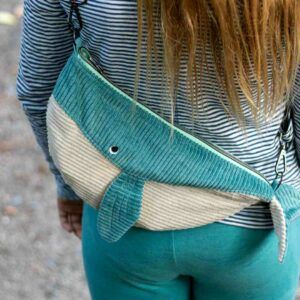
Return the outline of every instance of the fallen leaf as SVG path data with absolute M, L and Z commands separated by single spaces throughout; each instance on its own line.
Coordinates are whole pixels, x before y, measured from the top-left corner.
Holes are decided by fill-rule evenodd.
M 5 207 L 4 208 L 4 214 L 8 216 L 12 216 L 16 214 L 17 212 L 17 208 L 14 206 L 7 206 Z

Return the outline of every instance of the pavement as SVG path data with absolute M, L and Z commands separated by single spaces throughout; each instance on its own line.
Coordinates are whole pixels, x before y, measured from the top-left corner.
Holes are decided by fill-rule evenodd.
M 56 205 L 56 193 L 53 177 L 49 172 L 43 156 L 36 143 L 28 121 L 25 117 L 19 103 L 16 99 L 15 84 L 19 51 L 22 6 L 22 2 L 14 0 L 5 1 L 0 0 L 0 114 L 0 235 L 0 300 L 42 300 L 46 299 L 65 300 L 77 299 L 84 300 L 90 299 L 84 274 L 81 255 L 81 244 L 78 238 L 62 230 L 59 222 Z

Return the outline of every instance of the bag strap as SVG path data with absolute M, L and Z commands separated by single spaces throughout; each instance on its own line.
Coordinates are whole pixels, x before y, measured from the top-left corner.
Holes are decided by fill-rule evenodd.
M 86 4 L 88 1 L 89 0 L 70 0 L 70 4 L 68 22 L 69 28 L 70 30 L 73 34 L 73 43 L 75 46 L 75 42 L 77 38 L 80 34 L 81 29 L 82 31 L 83 24 L 79 9 L 79 6 Z M 77 19 L 79 24 L 77 25 L 75 25 L 73 18 L 73 14 L 75 11 L 76 19 Z
M 273 187 L 275 191 L 277 190 L 281 183 L 283 178 L 283 176 L 287 169 L 286 168 L 286 152 L 289 148 L 292 143 L 291 142 L 293 138 L 292 136 L 290 137 L 287 136 L 291 122 L 292 118 L 293 111 L 292 111 L 290 103 L 287 103 L 285 109 L 283 119 L 280 125 L 277 136 L 279 137 L 280 147 L 279 153 L 275 165 L 275 172 L 276 176 L 272 184 Z M 282 169 L 283 170 L 279 171 L 279 167 L 282 163 L 283 165 Z
M 292 111 L 290 103 L 286 104 L 285 110 L 282 122 L 279 129 L 279 132 L 283 134 L 286 134 L 288 130 L 291 119 Z

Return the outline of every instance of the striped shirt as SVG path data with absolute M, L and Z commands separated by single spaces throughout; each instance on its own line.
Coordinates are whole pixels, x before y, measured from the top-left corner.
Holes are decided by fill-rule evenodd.
M 72 200 L 79 199 L 72 189 L 64 182 L 60 173 L 54 165 L 48 150 L 46 124 L 46 106 L 59 74 L 72 51 L 72 35 L 68 28 L 67 20 L 70 0 L 25 0 L 22 36 L 19 60 L 19 67 L 17 81 L 17 95 L 29 120 L 37 140 L 43 151 L 56 180 L 59 195 Z M 245 137 L 234 118 L 228 118 L 220 101 L 221 98 L 226 104 L 226 95 L 218 86 L 216 74 L 211 54 L 207 52 L 209 68 L 204 70 L 201 86 L 201 100 L 202 104 L 193 123 L 191 106 L 187 100 L 185 85 L 186 72 L 185 65 L 181 65 L 175 113 L 175 124 L 215 144 L 262 173 L 269 181 L 273 182 L 275 164 L 279 151 L 279 141 L 276 135 L 283 117 L 284 105 L 280 106 L 274 116 L 267 122 L 262 122 L 259 133 L 257 132 L 244 96 L 240 94 L 242 107 L 244 111 L 247 124 Z M 80 11 L 84 26 L 81 32 L 83 45 L 88 48 L 94 60 L 102 69 L 107 78 L 132 97 L 136 67 L 137 35 L 137 9 L 136 0 L 88 0 L 87 4 L 80 6 Z M 168 104 L 162 69 L 161 63 L 151 69 L 151 85 L 149 89 L 146 83 L 146 45 L 143 41 L 141 53 L 141 73 L 138 91 L 138 101 L 166 119 L 170 120 L 170 108 Z M 285 139 L 291 143 L 287 155 L 287 171 L 282 182 L 291 184 L 300 190 L 300 72 L 298 72 L 293 92 L 295 98 L 292 121 Z M 225 219 L 217 222 L 226 224 L 257 229 L 273 228 L 270 211 L 266 203 L 262 202 L 246 208 Z M 158 57 L 162 58 L 163 48 L 161 42 L 158 47 Z

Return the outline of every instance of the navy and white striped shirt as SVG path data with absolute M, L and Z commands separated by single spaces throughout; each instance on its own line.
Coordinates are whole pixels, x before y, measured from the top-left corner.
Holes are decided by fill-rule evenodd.
M 69 186 L 65 184 L 59 172 L 54 165 L 48 151 L 46 124 L 45 116 L 47 103 L 59 74 L 72 51 L 72 35 L 68 28 L 67 20 L 70 0 L 25 0 L 23 26 L 18 76 L 17 81 L 17 93 L 32 127 L 38 142 L 43 149 L 51 170 L 55 176 L 59 195 L 74 200 L 78 198 Z M 186 99 L 185 86 L 186 70 L 184 64 L 181 68 L 177 102 L 175 112 L 175 123 L 214 143 L 259 171 L 271 182 L 274 178 L 274 168 L 279 149 L 279 142 L 276 135 L 284 114 L 284 105 L 279 107 L 274 117 L 261 125 L 260 132 L 256 132 L 249 108 L 242 94 L 240 95 L 247 122 L 247 139 L 233 118 L 228 119 L 220 100 L 226 101 L 226 94 L 218 87 L 216 75 L 211 55 L 208 52 L 209 69 L 204 71 L 201 92 L 203 107 L 199 107 L 199 113 L 193 125 L 191 115 L 191 106 Z M 82 37 L 83 45 L 89 49 L 94 59 L 102 68 L 107 78 L 129 95 L 133 96 L 134 79 L 136 68 L 137 32 L 137 0 L 89 0 L 87 4 L 79 7 L 83 21 Z M 141 56 L 141 75 L 138 92 L 138 101 L 169 120 L 170 112 L 167 100 L 166 90 L 162 83 L 164 81 L 161 63 L 151 69 L 151 87 L 147 90 L 145 71 L 146 46 L 143 41 Z M 287 170 L 283 182 L 289 183 L 300 189 L 300 77 L 298 72 L 293 94 L 295 98 L 292 123 L 286 139 L 293 142 L 287 154 Z M 219 222 L 232 225 L 259 229 L 272 228 L 273 224 L 269 210 L 266 204 L 262 202 L 247 208 Z M 158 54 L 161 59 L 163 49 L 162 44 L 158 48 Z

